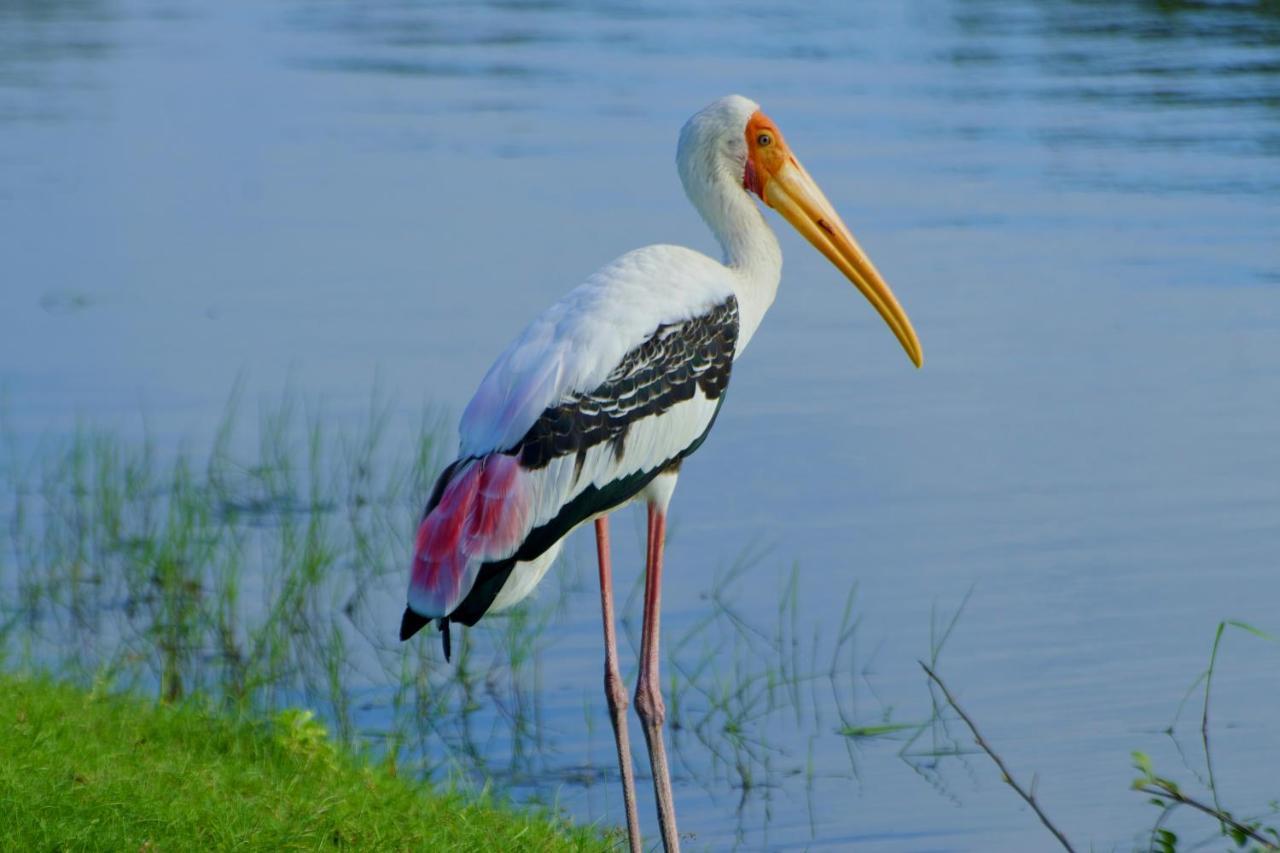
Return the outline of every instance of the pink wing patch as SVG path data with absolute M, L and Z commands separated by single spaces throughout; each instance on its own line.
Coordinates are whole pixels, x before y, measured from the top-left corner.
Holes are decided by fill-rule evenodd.
M 530 501 L 523 470 L 514 456 L 494 454 L 471 463 L 451 479 L 436 506 L 421 523 L 417 535 L 408 596 L 412 609 L 426 617 L 445 616 L 452 612 L 470 590 L 483 563 L 512 556 L 528 531 Z

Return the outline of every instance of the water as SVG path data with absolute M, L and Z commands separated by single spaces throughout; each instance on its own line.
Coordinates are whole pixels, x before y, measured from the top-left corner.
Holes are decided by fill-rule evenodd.
M 9 427 L 20 435 L 67 431 L 80 419 L 136 431 L 141 410 L 153 435 L 174 443 L 210 433 L 238 376 L 254 394 L 292 387 L 320 399 L 335 418 L 358 419 L 375 384 L 413 410 L 427 400 L 459 412 L 491 359 L 530 316 L 616 254 L 651 241 L 713 248 L 673 175 L 674 136 L 685 117 L 711 99 L 735 90 L 761 101 L 894 287 L 921 334 L 927 366 L 917 373 L 858 295 L 778 220 L 787 261 L 779 299 L 740 365 L 714 436 L 688 466 L 674 505 L 664 622 L 673 636 L 705 614 L 711 577 L 749 547 L 767 552 L 732 587 L 742 611 L 770 618 L 789 566 L 798 565 L 802 636 L 835 634 L 849 585 L 857 583 L 869 711 L 912 720 L 930 708 L 916 659 L 929 655 L 931 618 L 971 596 L 940 661 L 945 678 L 1024 782 L 1039 772 L 1038 798 L 1078 844 L 1130 848 L 1156 814 L 1129 785 L 1129 750 L 1146 749 L 1171 776 L 1194 778 L 1161 730 L 1204 665 L 1218 620 L 1231 617 L 1277 631 L 1280 478 L 1280 17 L 1268 3 L 918 2 L 705 5 L 547 2 L 444 5 L 309 3 L 179 5 L 81 1 L 0 5 L 0 367 Z M 936 777 L 899 758 L 900 741 L 846 745 L 828 712 L 820 724 L 774 724 L 786 756 L 754 791 L 698 782 L 710 757 L 686 736 L 676 762 L 680 823 L 707 846 L 909 850 L 1046 849 L 1053 843 L 980 755 L 942 762 Z M 1280 654 L 1272 644 L 1230 633 L 1214 684 L 1215 765 L 1225 803 L 1250 814 L 1276 795 Z M 605 717 L 581 740 L 583 713 L 599 713 L 597 616 L 589 588 L 577 594 L 547 656 L 545 722 L 563 767 L 606 762 Z M 554 780 L 544 790 L 582 820 L 622 821 L 614 788 Z M 619 588 L 630 589 L 640 558 L 631 514 L 619 522 Z

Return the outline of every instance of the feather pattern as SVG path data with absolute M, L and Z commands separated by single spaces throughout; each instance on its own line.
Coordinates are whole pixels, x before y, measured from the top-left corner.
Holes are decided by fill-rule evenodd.
M 681 322 L 707 312 L 736 293 L 734 276 L 727 268 L 706 256 L 681 246 L 658 245 L 632 251 L 611 262 L 532 321 L 490 368 L 464 412 L 460 424 L 460 455 L 477 456 L 515 446 L 545 410 L 568 397 L 591 391 L 603 383 L 629 351 L 641 345 L 659 326 Z
M 462 420 L 462 458 L 448 469 L 418 530 L 409 594 L 410 608 L 427 617 L 450 616 L 467 597 L 487 565 L 502 576 L 481 582 L 486 600 L 470 602 L 460 621 L 471 622 L 490 607 L 512 571 L 529 590 L 548 568 L 544 554 L 576 525 L 633 497 L 662 469 L 699 444 L 717 414 L 736 350 L 739 309 L 723 267 L 704 257 L 706 268 L 721 273 L 690 280 L 687 256 L 703 257 L 687 250 L 663 246 L 631 253 L 598 274 L 532 323 L 489 372 Z M 655 274 L 666 264 L 684 287 L 655 296 Z M 632 309 L 622 320 L 616 305 L 630 300 Z M 506 607 L 517 599 L 505 594 L 500 603 Z M 566 336 L 579 342 L 563 347 Z
M 759 104 L 731 95 L 698 112 L 681 130 L 676 160 L 684 190 L 724 250 L 724 263 L 682 247 L 663 245 L 633 251 L 610 263 L 531 322 L 490 368 L 460 420 L 460 458 L 443 473 L 421 524 L 401 637 L 405 640 L 432 618 L 472 624 L 490 610 L 509 606 L 527 595 L 546 572 L 566 533 L 591 518 L 637 497 L 666 505 L 680 461 L 702 444 L 718 413 L 732 362 L 748 344 L 777 292 L 782 258 L 776 239 L 742 184 L 747 156 L 745 129 Z M 493 485 L 506 482 L 506 498 L 498 498 Z

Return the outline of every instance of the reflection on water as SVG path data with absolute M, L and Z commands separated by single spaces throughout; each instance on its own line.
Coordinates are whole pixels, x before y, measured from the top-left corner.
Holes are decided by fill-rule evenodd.
M 83 419 L 135 434 L 139 409 L 161 448 L 211 439 L 228 391 L 245 371 L 250 393 L 300 387 L 340 426 L 362 420 L 373 384 L 407 402 L 385 424 L 387 447 L 413 447 L 421 399 L 459 411 L 496 351 L 536 311 L 612 256 L 647 241 L 710 247 L 670 168 L 677 127 L 696 107 L 731 90 L 755 96 L 778 121 L 909 308 L 929 355 L 925 370 L 910 374 L 874 319 L 803 244 L 783 234 L 788 270 L 776 307 L 739 367 L 715 436 L 690 463 L 675 504 L 665 620 L 680 728 L 673 734 L 682 825 L 708 846 L 1039 850 L 1047 839 L 958 733 L 929 728 L 904 754 L 899 723 L 925 723 L 934 710 L 916 660 L 931 650 L 930 627 L 973 591 L 941 658 L 942 674 L 1020 775 L 1040 772 L 1039 796 L 1078 844 L 1141 845 L 1149 808 L 1128 793 L 1130 749 L 1149 750 L 1160 768 L 1200 768 L 1157 733 L 1204 664 L 1214 625 L 1231 617 L 1276 630 L 1280 411 L 1280 13 L 1274 3 L 1078 2 L 761 3 L 579 3 L 215 3 L 198 11 L 145 2 L 0 3 L 0 395 L 15 460 L 35 459 L 39 435 L 69 435 Z M 589 584 L 573 583 L 585 546 L 527 618 L 545 621 L 536 664 L 512 692 L 485 681 L 417 732 L 427 763 L 469 753 L 467 771 L 498 777 L 527 797 L 556 799 L 582 820 L 620 821 L 599 687 L 598 625 Z M 1228 645 L 1214 688 L 1221 714 L 1214 763 L 1239 811 L 1262 809 L 1280 753 L 1273 717 L 1280 667 L 1266 643 Z M 339 727 L 385 728 L 397 701 L 386 694 L 436 653 L 390 642 L 399 616 L 393 600 L 360 616 L 376 649 L 349 679 L 351 711 L 329 698 L 330 672 L 315 671 L 317 702 L 332 703 Z M 503 623 L 469 636 L 476 674 L 507 653 L 522 626 Z M 395 587 L 397 522 L 388 521 L 369 566 Z M 619 581 L 635 585 L 640 533 L 620 537 Z M 351 619 L 319 608 L 316 623 L 350 631 Z M 314 634 L 322 653 L 341 633 Z
M 164 458 L 152 444 L 126 442 L 108 433 L 84 431 L 65 442 L 45 440 L 27 462 L 11 443 L 0 454 L 9 560 L 0 565 L 0 658 L 11 666 L 51 669 L 85 684 L 105 682 L 175 701 L 196 693 L 220 708 L 272 717 L 288 707 L 320 708 L 344 743 L 441 783 L 463 781 L 553 806 L 562 787 L 612 798 L 618 783 L 610 734 L 592 701 L 583 706 L 585 734 L 572 724 L 577 711 L 543 688 L 549 640 L 578 599 L 592 597 L 576 564 L 568 560 L 547 584 L 556 591 L 460 636 L 450 665 L 431 636 L 405 648 L 384 630 L 385 610 L 402 599 L 403 577 L 397 567 L 423 493 L 442 466 L 441 430 L 428 415 L 411 460 L 381 447 L 387 408 L 375 401 L 365 430 L 333 437 L 314 414 L 301 424 L 290 396 L 261 416 L 255 456 L 238 458 L 230 451 L 241 426 L 234 401 L 208 454 Z M 908 736 L 904 760 L 941 782 L 936 761 L 956 748 L 910 750 L 930 722 L 894 720 L 893 710 L 859 694 L 871 684 L 856 649 L 858 601 L 851 588 L 834 642 L 802 635 L 795 568 L 779 587 L 779 607 L 763 619 L 742 606 L 736 588 L 762 555 L 747 553 L 711 577 L 705 616 L 685 628 L 668 649 L 669 722 L 676 770 L 719 804 L 732 791 L 736 841 L 746 845 L 771 826 L 770 802 L 802 771 L 782 726 L 809 729 L 804 793 L 811 822 L 815 782 L 855 781 L 859 746 Z M 829 744 L 843 744 L 850 763 L 816 774 L 814 751 L 820 737 Z M 640 602 L 633 589 L 622 612 L 624 634 L 636 647 Z M 946 639 L 940 636 L 931 653 L 935 661 Z
M 90 0 L 54 0 L 50 2 L 21 2 L 0 4 L 0 123 L 49 121 L 75 109 L 75 92 L 96 89 L 100 84 L 96 65 L 111 59 L 115 48 L 115 21 L 109 4 Z

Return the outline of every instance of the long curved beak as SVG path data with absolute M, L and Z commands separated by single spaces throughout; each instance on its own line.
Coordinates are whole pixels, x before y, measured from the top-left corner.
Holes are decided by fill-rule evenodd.
M 816 184 L 794 156 L 788 156 L 780 168 L 770 173 L 763 187 L 762 199 L 781 215 L 848 278 L 871 303 L 893 332 L 917 368 L 923 366 L 922 348 L 909 319 L 889 287 Z

